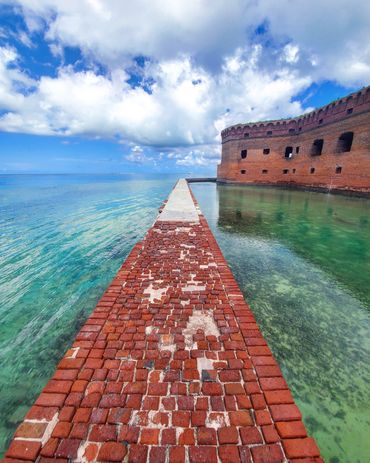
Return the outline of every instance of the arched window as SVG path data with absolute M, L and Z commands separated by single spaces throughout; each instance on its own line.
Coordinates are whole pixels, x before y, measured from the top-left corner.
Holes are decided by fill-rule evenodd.
M 353 139 L 353 132 L 346 132 L 342 134 L 341 134 L 338 140 L 337 149 L 336 151 L 340 153 L 341 152 L 347 152 L 351 150 Z
M 311 149 L 311 155 L 314 156 L 318 156 L 322 154 L 323 147 L 324 141 L 323 139 L 315 139 L 313 143 Z
M 247 156 L 247 149 L 244 149 L 243 151 L 242 149 L 240 154 L 242 159 L 245 159 Z

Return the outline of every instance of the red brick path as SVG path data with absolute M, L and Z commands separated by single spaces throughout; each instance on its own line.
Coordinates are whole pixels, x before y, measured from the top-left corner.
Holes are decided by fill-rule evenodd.
M 72 347 L 60 362 L 55 373 L 17 430 L 4 461 L 14 463 L 18 461 L 60 462 L 75 461 L 179 463 L 212 462 L 235 463 L 322 462 L 315 441 L 307 436 L 301 417 L 279 367 L 272 355 L 204 218 L 201 214 L 199 222 L 156 222 L 142 241 L 136 245 L 76 338 Z

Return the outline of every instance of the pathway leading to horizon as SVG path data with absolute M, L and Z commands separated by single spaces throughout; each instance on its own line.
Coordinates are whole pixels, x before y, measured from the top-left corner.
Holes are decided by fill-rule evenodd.
M 185 180 L 179 180 L 157 220 L 142 241 L 135 246 L 58 366 L 56 371 L 17 430 L 5 457 L 5 462 L 27 461 L 50 462 L 93 462 L 214 463 L 276 463 L 290 461 L 298 463 L 322 463 L 315 440 L 307 436 L 300 412 L 240 290 Z

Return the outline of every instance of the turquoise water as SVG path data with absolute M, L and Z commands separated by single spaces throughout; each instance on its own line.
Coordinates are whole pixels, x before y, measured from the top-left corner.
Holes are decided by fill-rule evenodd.
M 370 201 L 326 194 L 257 187 L 217 186 L 213 184 L 195 184 L 192 188 L 230 266 L 239 283 L 274 354 L 278 360 L 303 415 L 305 423 L 312 435 L 316 438 L 327 463 L 365 463 L 370 461 L 370 284 Z
M 104 176 L 31 176 L 21 175 L 17 176 L 0 176 L 0 320 L 0 455 L 3 451 L 14 430 L 53 372 L 57 363 L 135 243 L 142 237 L 153 222 L 157 214 L 157 210 L 172 188 L 176 178 L 169 176 L 154 177 Z
M 256 316 L 261 328 L 281 366 L 304 416 L 305 423 L 318 441 L 327 463 L 368 462 L 370 426 L 369 422 L 370 346 L 370 201 L 315 193 L 287 191 L 269 188 L 218 186 L 211 184 L 194 184 L 192 188 L 227 259 Z M 0 176 L 0 368 L 0 452 L 4 450 L 12 433 L 54 370 L 57 363 L 132 247 L 145 233 L 155 219 L 158 208 L 173 186 L 176 177 L 87 176 Z

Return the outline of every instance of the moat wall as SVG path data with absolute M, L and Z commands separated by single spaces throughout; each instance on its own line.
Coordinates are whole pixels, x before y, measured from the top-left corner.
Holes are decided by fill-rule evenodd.
M 246 124 L 229 127 L 222 132 L 222 156 L 221 163 L 218 167 L 217 180 L 221 182 L 273 185 L 281 185 L 370 195 L 370 86 L 360 91 L 303 116 L 285 120 Z

